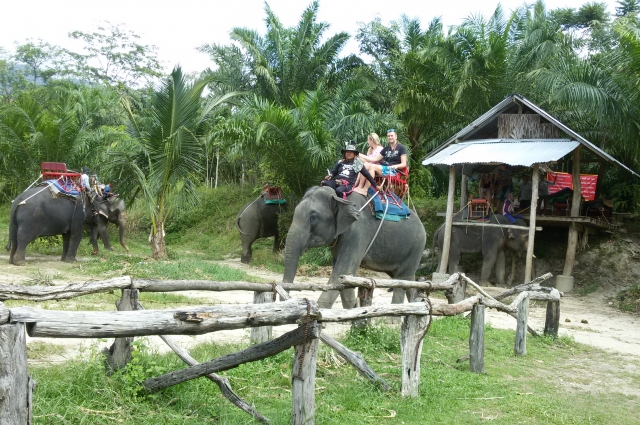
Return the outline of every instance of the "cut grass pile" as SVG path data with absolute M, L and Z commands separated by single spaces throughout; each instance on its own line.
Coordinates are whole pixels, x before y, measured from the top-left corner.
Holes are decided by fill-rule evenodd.
M 468 352 L 469 320 L 458 317 L 435 320 L 425 340 L 421 364 L 421 389 L 419 398 L 400 397 L 400 368 L 399 329 L 377 324 L 367 331 L 352 329 L 344 340 L 346 345 L 361 352 L 367 361 L 393 388 L 391 392 L 383 392 L 358 375 L 354 369 L 338 360 L 337 356 L 321 344 L 318 359 L 316 386 L 317 424 L 376 424 L 387 423 L 410 424 L 478 424 L 488 422 L 499 424 L 638 424 L 640 415 L 639 394 L 626 395 L 615 382 L 638 386 L 637 363 L 634 376 L 627 374 L 623 369 L 610 368 L 601 374 L 584 374 L 584 365 L 621 362 L 616 356 L 588 348 L 566 339 L 527 338 L 527 357 L 514 357 L 513 352 L 514 332 L 487 328 L 485 337 L 486 375 L 468 372 L 468 362 L 455 362 Z M 41 424 L 158 424 L 241 424 L 252 423 L 251 419 L 221 396 L 216 385 L 202 378 L 148 396 L 137 385 L 146 378 L 184 367 L 175 355 L 150 353 L 142 339 L 136 342 L 133 360 L 125 370 L 107 377 L 100 354 L 94 352 L 84 361 L 74 360 L 55 367 L 32 367 L 31 372 L 38 383 L 34 396 L 35 422 Z M 278 355 L 224 372 L 237 392 L 276 424 L 290 423 L 291 399 L 291 366 L 293 353 L 292 348 Z M 201 362 L 244 348 L 237 345 L 202 344 L 193 349 L 192 355 Z

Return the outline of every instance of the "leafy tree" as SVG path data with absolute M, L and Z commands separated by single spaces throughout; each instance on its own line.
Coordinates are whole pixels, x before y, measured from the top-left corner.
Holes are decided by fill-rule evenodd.
M 54 46 L 40 39 L 36 41 L 28 39 L 26 43 L 17 45 L 14 57 L 17 62 L 25 64 L 28 68 L 33 83 L 45 83 L 54 76 L 62 73 L 68 58 L 66 51 L 60 47 Z
M 640 10 L 640 0 L 618 0 L 617 2 L 619 6 L 616 7 L 616 16 L 621 17 L 629 15 L 636 15 Z
M 213 44 L 200 46 L 200 50 L 209 54 L 219 67 L 219 71 L 213 73 L 214 80 L 221 86 L 238 91 L 250 91 L 260 97 L 287 107 L 293 106 L 293 98 L 306 90 L 314 90 L 318 83 L 325 80 L 338 60 L 338 55 L 349 38 L 348 34 L 343 32 L 330 36 L 323 44 L 321 41 L 330 24 L 317 22 L 318 2 L 314 1 L 303 13 L 297 26 L 292 28 L 285 28 L 269 6 L 265 3 L 266 23 L 266 34 L 262 37 L 257 31 L 245 28 L 234 28 L 230 35 L 236 45 L 224 46 Z
M 161 66 L 157 58 L 157 48 L 152 45 L 144 45 L 137 42 L 141 37 L 131 31 L 126 29 L 124 25 L 115 25 L 106 21 L 105 25 L 99 25 L 96 31 L 90 33 L 79 31 L 70 32 L 69 37 L 86 43 L 83 49 L 85 53 L 71 53 L 76 62 L 77 72 L 82 79 L 95 84 L 115 85 L 121 88 L 142 86 L 161 76 Z
M 154 93 L 148 108 L 138 115 L 130 101 L 123 102 L 129 117 L 129 129 L 131 140 L 120 143 L 111 148 L 109 154 L 111 158 L 110 165 L 113 175 L 117 175 L 122 194 L 141 194 L 152 224 L 151 238 L 153 258 L 163 258 L 167 256 L 164 230 L 166 223 L 176 208 L 190 208 L 198 202 L 195 188 L 202 177 L 202 164 L 200 160 L 204 153 L 201 141 L 205 128 L 204 124 L 215 108 L 235 95 L 234 93 L 209 99 L 206 105 L 202 106 L 202 93 L 209 81 L 205 79 L 190 83 L 183 74 L 180 67 L 176 67 L 171 74 Z

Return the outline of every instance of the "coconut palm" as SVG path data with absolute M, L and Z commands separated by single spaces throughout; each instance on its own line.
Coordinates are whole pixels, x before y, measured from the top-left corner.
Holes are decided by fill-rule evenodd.
M 188 82 L 180 67 L 176 67 L 171 74 L 153 94 L 149 109 L 138 115 L 130 101 L 123 101 L 129 117 L 129 129 L 131 140 L 117 145 L 110 150 L 112 175 L 118 175 L 118 191 L 130 194 L 139 193 L 142 197 L 151 221 L 151 244 L 154 258 L 163 258 L 167 256 L 164 230 L 166 222 L 176 208 L 188 208 L 194 206 L 198 200 L 195 189 L 202 176 L 203 145 L 201 141 L 205 128 L 204 123 L 215 108 L 235 95 L 235 93 L 210 98 L 203 106 L 202 93 L 209 80 L 199 80 L 193 83 Z

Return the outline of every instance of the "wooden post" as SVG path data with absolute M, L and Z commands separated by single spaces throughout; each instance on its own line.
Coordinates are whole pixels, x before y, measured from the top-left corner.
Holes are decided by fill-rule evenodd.
M 528 240 L 528 244 L 526 258 L 525 272 L 524 283 L 529 283 L 532 279 L 532 275 L 533 257 L 536 226 L 536 217 L 538 197 L 539 171 L 539 164 L 534 164 L 532 176 L 532 198 L 530 210 L 530 216 Z
M 424 337 L 431 318 L 430 316 L 407 315 L 404 319 L 401 328 L 402 375 L 401 396 L 419 397 L 420 372 L 420 361 L 422 350 Z
M 372 301 L 374 288 L 368 288 L 358 287 L 358 297 L 359 307 L 367 307 L 372 305 Z M 360 328 L 364 328 L 370 324 L 370 319 L 364 319 L 351 322 L 354 326 Z M 398 290 L 402 292 L 402 303 L 404 302 L 405 290 Z
M 295 346 L 295 351 L 292 370 L 292 425 L 315 424 L 315 386 L 316 364 L 317 353 L 319 340 L 316 337 L 303 344 Z
M 573 151 L 572 160 L 572 169 L 573 191 L 571 210 L 571 217 L 578 217 L 580 212 L 581 198 L 580 169 L 580 146 Z M 568 243 L 564 267 L 562 276 L 572 276 L 573 267 L 574 263 L 578 238 L 578 231 L 576 223 L 571 223 L 569 230 Z
M 560 301 L 548 301 L 547 304 L 544 334 L 552 337 L 557 338 L 558 334 L 560 317 Z
M 522 299 L 518 305 L 517 322 L 516 334 L 514 347 L 514 351 L 515 355 L 522 356 L 526 356 L 526 341 L 527 327 L 529 307 L 529 296 L 527 293 Z
M 126 337 L 124 338 L 116 338 L 113 344 L 108 350 L 106 354 L 106 362 L 108 371 L 114 372 L 126 366 L 131 359 L 131 355 L 132 349 L 131 344 L 133 343 L 134 337 Z M 117 311 L 132 311 L 136 310 L 136 304 L 138 301 L 138 289 L 122 289 L 121 299 L 116 302 Z
M 272 338 L 272 326 L 265 326 L 263 327 L 257 327 L 251 328 L 250 339 L 250 344 L 257 344 L 268 341 Z M 274 298 L 274 292 L 264 292 L 254 291 L 254 298 L 253 303 L 256 304 L 269 303 L 273 302 Z
M 455 165 L 451 165 L 449 171 L 449 180 L 448 195 L 444 236 L 441 259 L 439 267 L 439 273 L 444 274 L 447 272 L 451 239 L 453 212 L 455 189 Z M 456 270 L 450 270 L 451 274 Z
M 484 364 L 484 328 L 485 306 L 480 304 L 475 304 L 472 310 L 471 317 L 469 344 L 469 352 L 470 368 L 471 372 L 480 373 L 485 373 Z
M 461 175 L 461 190 L 460 205 L 460 209 L 462 209 L 467 205 L 468 199 L 468 185 L 467 178 L 463 172 Z
M 24 323 L 0 325 L 0 424 L 14 425 L 31 424 L 31 407 L 29 402 L 34 381 L 30 382 L 27 372 L 26 339 Z

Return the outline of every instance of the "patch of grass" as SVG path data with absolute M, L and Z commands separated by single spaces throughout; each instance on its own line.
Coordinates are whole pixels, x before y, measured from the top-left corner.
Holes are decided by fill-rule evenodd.
M 31 341 L 27 346 L 27 359 L 38 359 L 48 357 L 52 355 L 60 355 L 65 354 L 66 350 L 64 346 L 59 344 L 53 344 L 40 341 Z
M 636 283 L 629 288 L 619 292 L 616 296 L 615 299 L 618 305 L 618 308 L 623 311 L 636 312 L 640 312 L 640 286 Z
M 469 320 L 457 317 L 435 320 L 425 339 L 421 364 L 421 390 L 418 398 L 404 398 L 399 395 L 401 385 L 399 345 L 399 329 L 376 324 L 368 331 L 350 331 L 344 342 L 347 346 L 362 353 L 366 360 L 392 387 L 392 392 L 382 392 L 321 346 L 316 377 L 316 423 L 338 424 L 347 423 L 369 424 L 390 423 L 418 424 L 431 423 L 454 424 L 479 424 L 489 420 L 497 424 L 637 424 L 640 413 L 638 396 L 623 395 L 613 386 L 602 386 L 607 379 L 628 379 L 628 371 L 607 370 L 603 376 L 585 375 L 583 364 L 616 361 L 616 355 L 591 349 L 566 339 L 527 338 L 527 357 L 513 356 L 514 332 L 487 327 L 485 335 L 485 374 L 470 373 L 467 362 L 459 363 L 455 361 L 468 352 Z M 34 413 L 37 423 L 113 423 L 117 420 L 125 424 L 198 424 L 209 423 L 240 424 L 251 423 L 251 419 L 221 396 L 218 387 L 203 377 L 148 396 L 138 386 L 146 378 L 184 367 L 174 354 L 158 354 L 147 349 L 143 339 L 136 344 L 133 360 L 125 370 L 107 377 L 101 357 L 96 351 L 84 361 L 71 361 L 59 366 L 36 366 L 29 370 L 39 384 L 34 396 Z M 291 367 L 293 350 L 289 349 L 277 355 L 223 372 L 237 393 L 275 423 L 290 423 L 291 399 Z M 192 356 L 201 362 L 242 349 L 243 345 L 200 344 L 192 350 Z M 388 418 L 393 410 L 396 418 Z

